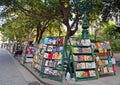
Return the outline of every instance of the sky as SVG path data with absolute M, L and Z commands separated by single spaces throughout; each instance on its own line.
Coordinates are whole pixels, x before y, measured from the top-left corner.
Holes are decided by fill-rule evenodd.
M 2 24 L 4 24 L 6 20 L 3 18 L 2 19 L 1 13 L 4 8 L 4 6 L 0 6 L 0 26 L 1 28 Z

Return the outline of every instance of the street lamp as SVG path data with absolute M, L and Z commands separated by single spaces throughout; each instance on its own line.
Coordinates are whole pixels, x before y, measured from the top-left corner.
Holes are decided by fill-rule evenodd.
M 82 38 L 87 39 L 85 38 L 89 38 L 88 29 L 89 25 L 88 27 L 87 16 L 87 14 L 91 11 L 92 7 L 92 0 L 73 0 L 73 3 L 76 4 L 80 11 L 84 16 L 82 28 L 83 28 L 82 34 Z M 97 1 L 98 0 L 96 0 L 96 1 Z

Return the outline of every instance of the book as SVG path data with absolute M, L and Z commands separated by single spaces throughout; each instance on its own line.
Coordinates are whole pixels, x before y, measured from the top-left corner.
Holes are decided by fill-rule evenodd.
M 48 53 L 44 53 L 43 57 L 46 58 L 48 58 Z
M 95 70 L 90 70 L 89 72 L 90 76 L 96 76 L 96 74 Z
M 61 59 L 61 53 L 60 52 L 56 52 L 55 55 L 55 59 Z
M 52 52 L 48 54 L 48 59 L 53 59 L 53 52 Z
M 59 48 L 59 52 L 63 52 L 63 47 L 61 45 Z
M 101 48 L 102 48 L 102 46 L 100 42 L 96 42 L 96 45 L 98 49 Z
M 111 49 L 110 42 L 108 41 L 105 42 L 107 46 L 107 49 Z
M 79 48 L 74 47 L 73 49 L 73 53 L 79 53 Z
M 104 74 L 107 74 L 108 72 L 108 67 L 106 66 L 102 69 L 104 70 Z
M 92 61 L 93 60 L 91 55 L 87 55 L 86 57 L 86 61 Z
M 47 59 L 45 62 L 45 66 L 48 66 L 49 65 L 49 61 Z
M 83 55 L 79 55 L 78 58 L 78 60 L 83 61 L 84 60 L 84 56 Z
M 74 61 L 78 61 L 78 56 L 76 55 L 73 56 Z
M 71 45 L 77 45 L 77 39 L 73 38 L 70 38 Z
M 102 48 L 107 49 L 107 44 L 105 43 L 100 43 L 102 44 Z
M 82 48 L 82 53 L 91 53 L 91 48 Z
M 44 44 L 48 44 L 49 38 L 45 38 L 43 42 Z
M 108 67 L 108 72 L 114 72 L 113 69 L 113 67 Z
M 52 52 L 53 50 L 53 46 L 49 46 L 47 47 L 47 51 L 48 51 Z
M 115 58 L 113 58 L 111 59 L 112 63 L 112 64 L 116 64 L 116 62 Z
M 92 68 L 92 63 L 86 63 L 86 68 Z
M 90 39 L 81 39 L 81 46 L 90 46 L 91 44 Z

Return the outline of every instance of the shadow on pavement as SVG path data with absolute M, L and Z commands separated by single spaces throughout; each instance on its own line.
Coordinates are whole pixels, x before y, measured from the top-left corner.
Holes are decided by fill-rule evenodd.
M 35 81 L 35 82 L 30 83 L 27 85 L 42 85 L 40 84 L 39 83 Z

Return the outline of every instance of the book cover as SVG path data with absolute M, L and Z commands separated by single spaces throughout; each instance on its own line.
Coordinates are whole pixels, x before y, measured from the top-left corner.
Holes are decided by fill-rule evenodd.
M 112 64 L 116 64 L 116 62 L 115 58 L 110 59 L 112 60 Z
M 63 52 L 63 47 L 61 45 L 59 48 L 59 52 Z
M 43 57 L 46 58 L 48 58 L 48 53 L 44 53 Z
M 90 70 L 89 72 L 90 76 L 96 76 L 96 74 L 95 70 Z
M 78 56 L 77 55 L 73 55 L 73 57 L 74 61 L 78 61 Z
M 103 69 L 104 70 L 104 74 L 107 74 L 108 73 L 108 69 L 106 65 Z
M 102 44 L 102 48 L 107 49 L 107 44 L 105 43 L 100 43 Z
M 48 54 L 48 59 L 53 59 L 53 54 L 55 53 L 52 52 Z
M 83 61 L 84 60 L 84 56 L 83 55 L 79 55 L 79 59 L 77 60 Z
M 107 46 L 107 49 L 111 49 L 110 42 L 108 41 L 105 42 Z
M 73 51 L 73 53 L 79 53 L 79 48 L 75 48 L 74 46 Z
M 100 42 L 96 42 L 96 45 L 98 48 L 102 48 L 102 46 Z
M 56 52 L 55 55 L 55 59 L 61 59 L 61 53 L 60 52 Z
M 90 39 L 81 39 L 81 45 L 84 46 L 90 46 L 91 42 L 90 43 Z
M 49 38 L 45 38 L 43 42 L 44 44 L 48 44 Z
M 86 68 L 92 68 L 92 63 L 86 63 Z
M 77 45 L 77 40 L 74 38 L 70 38 L 71 45 Z
M 48 46 L 47 49 L 47 51 L 52 52 L 53 50 L 53 46 Z
M 86 57 L 86 61 L 92 61 L 92 56 L 91 55 L 87 55 Z

